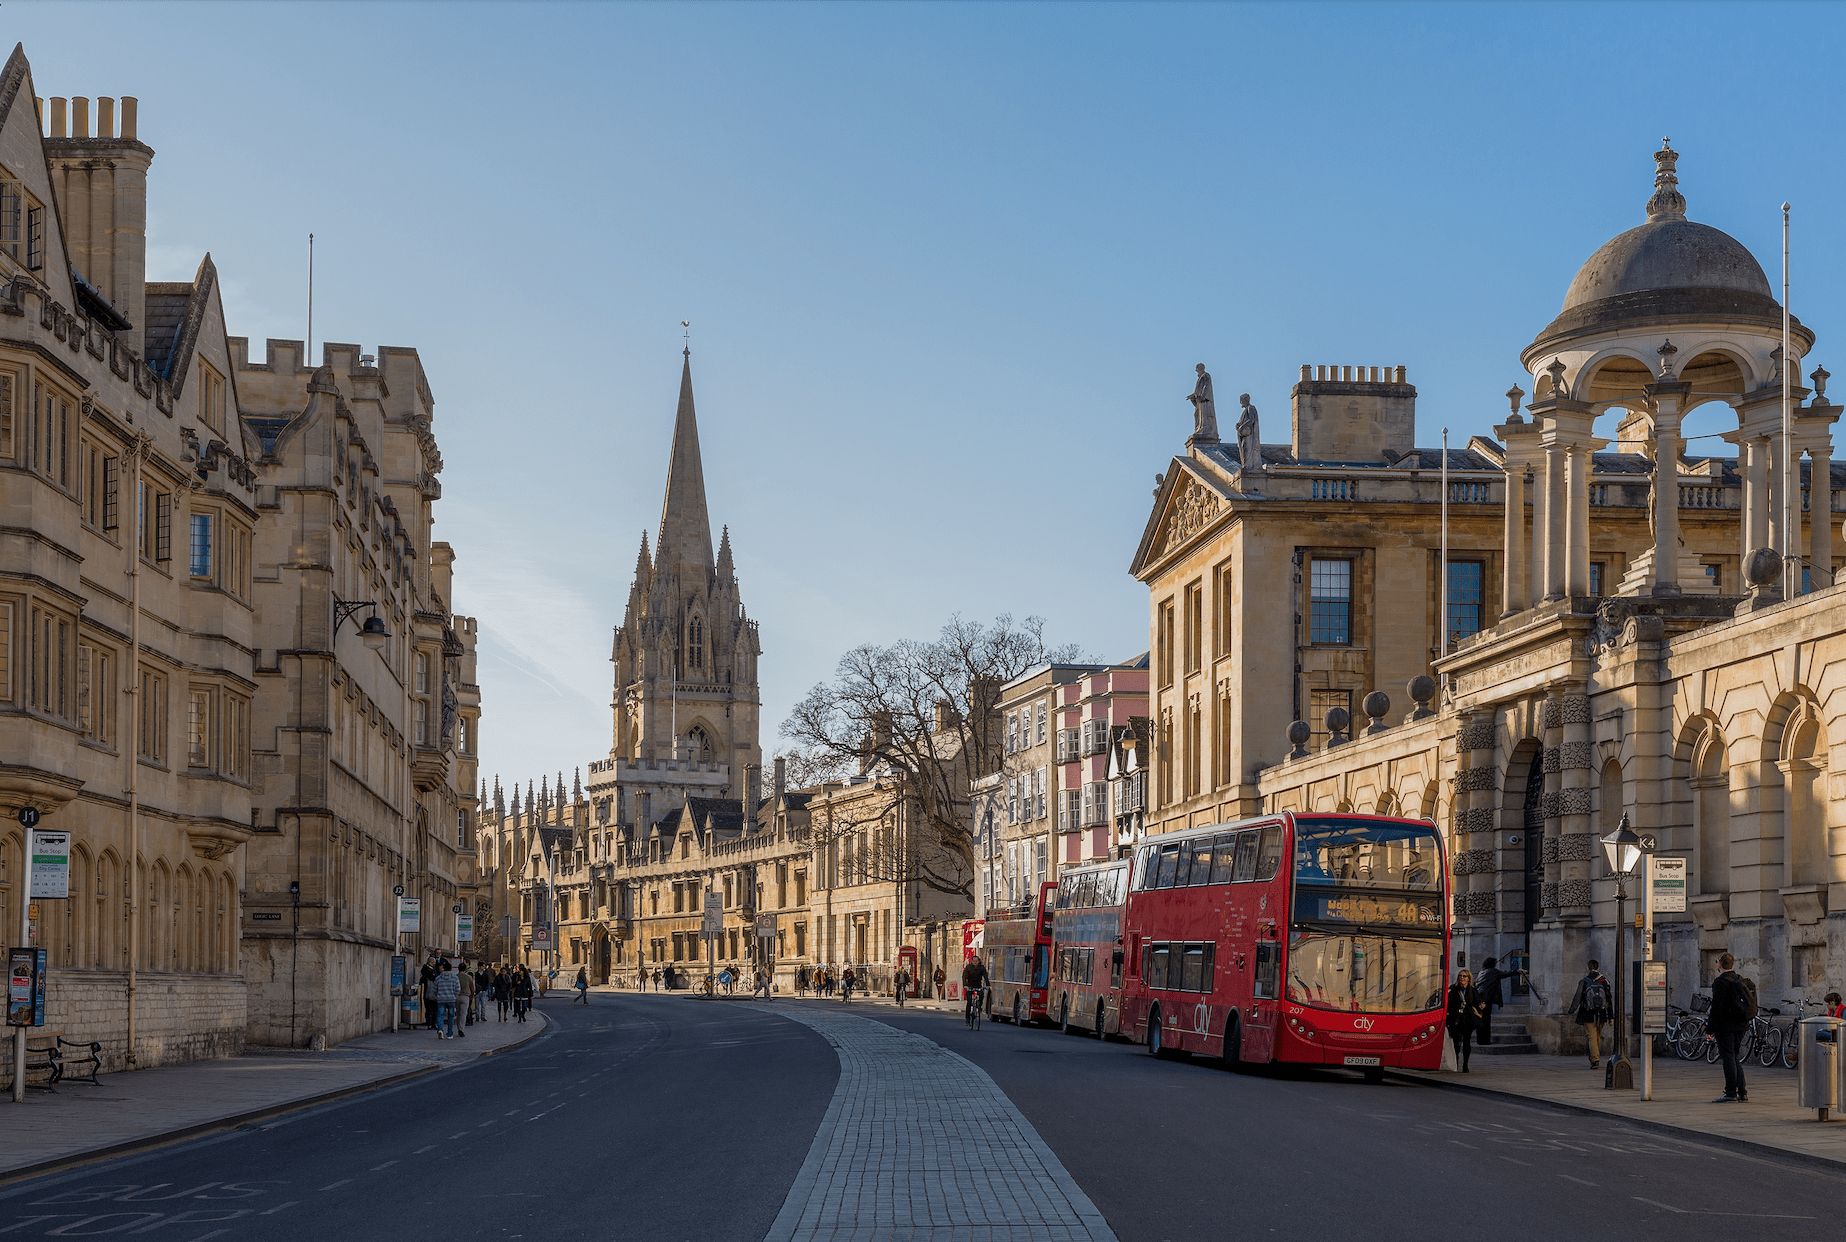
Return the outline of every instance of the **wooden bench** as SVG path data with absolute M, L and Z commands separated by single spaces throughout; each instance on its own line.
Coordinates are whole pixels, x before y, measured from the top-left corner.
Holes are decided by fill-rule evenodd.
M 58 1075 L 56 1081 L 80 1083 L 100 1086 L 97 1076 L 101 1065 L 100 1052 L 102 1044 L 96 1041 L 72 1041 L 57 1035 L 54 1047 L 58 1054 Z

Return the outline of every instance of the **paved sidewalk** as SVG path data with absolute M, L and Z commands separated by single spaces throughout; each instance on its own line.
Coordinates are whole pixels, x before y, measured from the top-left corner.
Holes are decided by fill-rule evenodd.
M 806 1159 L 764 1242 L 1116 1242 L 1107 1222 L 1033 1128 L 984 1070 L 926 1038 L 851 1013 L 849 1007 L 757 1002 L 751 1006 L 798 1021 L 823 1035 L 837 1049 L 841 1070 L 834 1095 Z
M 1477 1052 L 1471 1059 L 1470 1073 L 1393 1071 L 1401 1079 L 1464 1090 L 1494 1092 L 1619 1117 L 1676 1134 L 1778 1152 L 1846 1168 L 1846 1119 L 1834 1111 L 1826 1124 L 1818 1123 L 1816 1111 L 1797 1108 L 1795 1072 L 1781 1067 L 1763 1068 L 1753 1063 L 1744 1069 L 1750 1102 L 1742 1104 L 1711 1104 L 1722 1092 L 1723 1076 L 1719 1065 L 1655 1057 L 1654 1100 L 1641 1100 L 1639 1060 L 1635 1064 L 1635 1090 L 1604 1090 L 1605 1070 L 1591 1070 L 1584 1056 L 1486 1055 Z
M 370 1090 L 516 1046 L 544 1031 L 546 1019 L 535 1011 L 527 1024 L 489 1022 L 471 1027 L 467 1039 L 439 1040 L 428 1031 L 383 1032 L 355 1039 L 323 1052 L 247 1047 L 245 1055 L 98 1077 L 100 1086 L 66 1082 L 54 1094 L 30 1089 L 23 1103 L 0 1102 L 0 1180 L 15 1180 L 107 1154 L 115 1154 L 241 1124 L 347 1094 Z

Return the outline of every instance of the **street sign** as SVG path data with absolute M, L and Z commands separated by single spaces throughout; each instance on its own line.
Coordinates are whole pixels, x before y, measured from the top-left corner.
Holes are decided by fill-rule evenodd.
M 756 923 L 756 932 L 759 940 L 774 940 L 777 933 L 777 916 L 772 913 L 759 914 Z
M 1663 960 L 1647 960 L 1640 963 L 1641 973 L 1641 1033 L 1649 1035 L 1666 1033 L 1668 995 L 1667 986 L 1667 962 Z
M 550 937 L 549 929 L 543 927 L 535 928 L 534 935 L 535 944 L 548 944 Z
M 398 885 L 393 888 L 394 895 L 398 897 L 402 897 L 406 891 L 402 885 Z
M 1657 837 L 1651 833 L 1638 834 L 1639 847 L 1643 853 L 1653 854 L 1657 848 Z
M 28 806 L 22 808 L 17 814 L 17 821 L 24 827 L 30 829 L 36 826 L 40 819 L 40 813 L 38 808 Z
M 722 933 L 723 919 L 723 907 L 721 895 L 714 891 L 709 891 L 705 894 L 702 935 L 707 940 L 715 939 Z
M 416 933 L 420 931 L 420 898 L 399 897 L 398 929 L 400 933 Z
M 30 894 L 31 898 L 64 899 L 68 897 L 68 885 L 70 854 L 70 833 L 63 831 L 40 830 L 32 832 L 32 861 Z
M 1654 854 L 1652 858 L 1652 910 L 1654 914 L 1686 912 L 1687 907 L 1686 883 L 1687 879 L 1687 859 Z
M 457 931 L 456 938 L 458 942 L 470 942 L 474 939 L 473 916 L 459 913 L 456 916 L 456 925 Z

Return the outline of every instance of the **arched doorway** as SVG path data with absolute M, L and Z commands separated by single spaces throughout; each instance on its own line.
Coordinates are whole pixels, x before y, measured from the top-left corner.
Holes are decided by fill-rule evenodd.
M 591 956 L 591 974 L 594 982 L 598 984 L 606 984 L 610 981 L 611 965 L 611 944 L 606 924 L 598 923 L 592 927 Z

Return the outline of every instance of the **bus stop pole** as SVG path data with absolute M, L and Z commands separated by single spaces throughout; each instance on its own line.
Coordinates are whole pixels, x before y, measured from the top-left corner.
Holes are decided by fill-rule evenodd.
M 23 874 L 19 892 L 19 928 L 18 945 L 31 948 L 30 910 L 32 886 L 33 844 L 33 827 L 24 823 L 22 813 Z M 29 1016 L 27 1022 L 14 1027 L 14 1067 L 12 1099 L 17 1103 L 25 1100 L 26 1063 L 27 1041 L 32 1028 Z M 10 978 L 8 1004 L 11 1009 Z
M 1650 851 L 1642 855 L 1643 891 L 1642 895 L 1643 935 L 1639 960 L 1643 963 L 1653 960 L 1653 906 L 1654 854 Z M 1641 1003 L 1638 1013 L 1642 1028 L 1642 1101 L 1651 1101 L 1653 1082 L 1653 1036 L 1646 1031 L 1646 968 L 1643 964 L 1639 968 L 1643 979 Z

